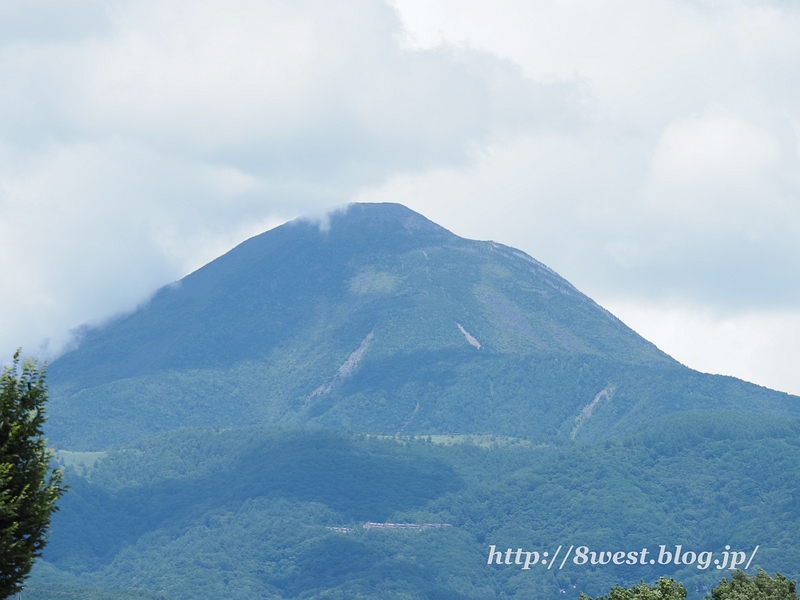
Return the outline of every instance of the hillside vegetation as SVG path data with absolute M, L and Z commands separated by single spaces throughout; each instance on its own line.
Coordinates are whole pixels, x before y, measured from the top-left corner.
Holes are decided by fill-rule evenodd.
M 797 577 L 800 555 L 792 533 L 800 528 L 800 508 L 795 495 L 800 473 L 800 421 L 711 411 L 670 415 L 617 441 L 586 444 L 556 440 L 548 444 L 507 443 L 486 448 L 470 443 L 443 445 L 422 440 L 386 439 L 319 431 L 285 431 L 260 427 L 222 431 L 185 429 L 108 453 L 83 477 L 69 467 L 70 494 L 63 501 L 45 557 L 49 565 L 84 585 L 105 588 L 139 588 L 165 594 L 177 600 L 212 596 L 222 598 L 424 598 L 577 597 L 579 590 L 596 596 L 615 583 L 631 583 L 668 574 L 685 583 L 694 599 L 702 595 L 723 576 L 720 570 L 670 565 L 566 565 L 562 571 L 487 564 L 489 546 L 543 551 L 573 545 L 599 551 L 674 548 L 721 553 L 726 545 L 749 553 L 759 544 L 755 565 Z M 364 529 L 367 522 L 451 525 L 417 530 Z

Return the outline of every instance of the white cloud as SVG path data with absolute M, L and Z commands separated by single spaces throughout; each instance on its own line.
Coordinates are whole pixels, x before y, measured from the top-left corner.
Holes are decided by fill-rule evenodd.
M 685 2 L 618 0 L 606 3 L 547 1 L 539 3 L 394 0 L 408 28 L 406 45 L 422 49 L 444 44 L 481 48 L 514 61 L 535 81 L 571 81 L 583 91 L 582 121 L 576 129 L 562 128 L 549 140 L 534 132 L 527 147 L 541 147 L 511 177 L 518 190 L 513 219 L 496 214 L 488 222 L 506 220 L 505 232 L 534 231 L 526 248 L 593 294 L 615 290 L 650 300 L 667 297 L 727 308 L 800 304 L 796 275 L 800 250 L 800 163 L 797 159 L 800 78 L 800 7 L 768 1 Z M 510 186 L 487 165 L 494 159 L 482 159 L 474 169 L 464 169 L 461 175 L 485 192 L 485 213 L 494 205 L 513 208 L 496 197 Z M 440 186 L 436 203 L 444 206 L 448 189 Z M 484 155 L 499 157 L 504 151 L 490 148 Z M 522 234 L 510 237 L 517 244 Z
M 430 163 L 464 160 L 463 143 L 529 127 L 540 109 L 561 110 L 555 101 L 544 107 L 541 87 L 523 78 L 518 68 L 489 54 L 448 50 L 400 51 L 392 35 L 401 28 L 394 11 L 377 1 L 353 0 L 346 2 L 202 2 L 130 0 L 113 10 L 111 30 L 105 33 L 54 44 L 31 43 L 26 40 L 7 44 L 0 53 L 0 72 L 16 91 L 5 99 L 6 114 L 18 114 L 3 125 L 17 139 L 121 136 L 169 153 L 237 164 L 262 173 L 292 173 L 301 180 L 328 180 L 357 186 L 366 175 L 380 179 L 387 170 L 424 167 Z M 41 128 L 42 113 L 57 122 Z
M 800 373 L 796 368 L 796 360 L 800 352 L 800 311 L 752 311 L 734 315 L 721 314 L 691 306 L 644 304 L 609 299 L 604 305 L 628 325 L 679 361 L 704 372 L 734 376 L 755 383 L 800 396 Z
M 652 165 L 653 173 L 658 183 L 671 186 L 689 186 L 707 184 L 735 188 L 762 174 L 768 167 L 776 164 L 781 156 L 780 144 L 771 134 L 737 114 L 718 109 L 709 111 L 700 118 L 680 119 L 667 127 L 655 147 Z

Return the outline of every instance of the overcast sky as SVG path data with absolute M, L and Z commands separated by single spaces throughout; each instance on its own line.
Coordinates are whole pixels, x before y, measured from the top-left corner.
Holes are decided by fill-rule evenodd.
M 300 215 L 317 214 L 351 201 L 400 201 L 460 235 L 517 246 L 548 265 L 681 362 L 703 371 L 728 374 L 800 395 L 800 4 L 789 1 L 654 0 L 420 1 L 108 0 L 0 0 L 0 355 L 6 359 L 20 345 L 29 353 L 54 357 L 70 339 L 70 329 L 134 308 L 157 288 L 183 276 L 251 236 Z

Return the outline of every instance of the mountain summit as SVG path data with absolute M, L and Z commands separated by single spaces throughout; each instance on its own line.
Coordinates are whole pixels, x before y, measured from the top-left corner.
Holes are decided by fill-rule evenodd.
M 250 239 L 176 283 L 160 289 L 147 304 L 101 328 L 89 330 L 77 348 L 55 361 L 48 371 L 52 395 L 48 433 L 52 441 L 74 449 L 107 447 L 183 426 L 229 427 L 261 423 L 311 426 L 386 434 L 483 433 L 530 437 L 559 437 L 590 440 L 614 435 L 670 412 L 697 409 L 732 409 L 800 416 L 798 398 L 728 378 L 700 374 L 680 365 L 544 265 L 520 251 L 500 244 L 463 239 L 400 204 L 352 204 L 345 211 L 332 213 L 324 224 L 298 219 Z

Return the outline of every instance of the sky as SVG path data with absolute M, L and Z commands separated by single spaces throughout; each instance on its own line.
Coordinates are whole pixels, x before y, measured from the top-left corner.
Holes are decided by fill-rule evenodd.
M 158 288 L 182 277 L 248 238 L 301 215 L 318 215 L 353 201 L 400 202 L 464 237 L 494 240 L 523 250 L 548 265 L 656 345 L 691 368 L 732 376 L 800 395 L 800 4 L 783 0 L 541 0 L 537 1 L 407 0 L 224 0 L 0 0 L 0 355 L 5 363 L 16 348 L 51 359 L 68 347 L 81 324 L 97 325 L 144 302 Z

